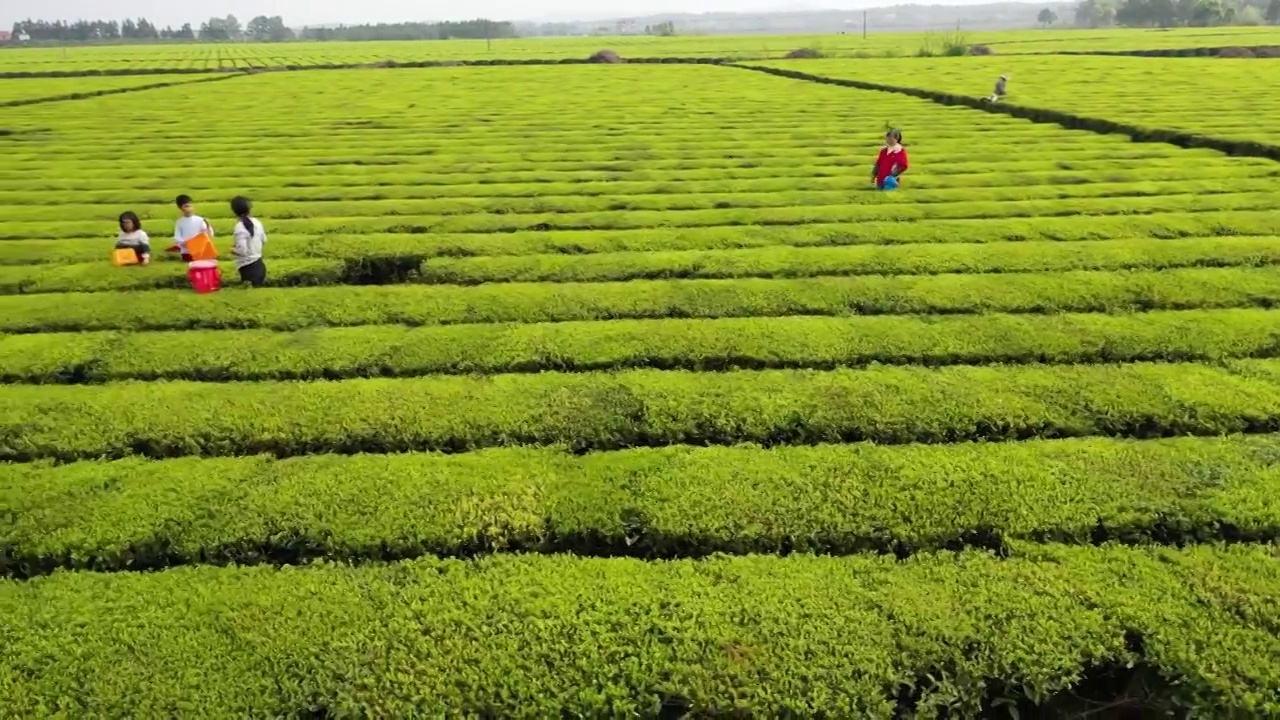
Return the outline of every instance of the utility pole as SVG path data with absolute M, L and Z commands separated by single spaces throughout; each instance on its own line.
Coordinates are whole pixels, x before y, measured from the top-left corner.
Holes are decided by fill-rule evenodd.
M 491 41 L 492 39 L 492 25 L 491 21 L 485 20 L 486 45 L 487 51 L 491 53 L 492 49 Z
M 864 8 L 863 15 L 863 31 L 862 35 L 864 41 L 867 37 L 867 18 L 868 12 Z

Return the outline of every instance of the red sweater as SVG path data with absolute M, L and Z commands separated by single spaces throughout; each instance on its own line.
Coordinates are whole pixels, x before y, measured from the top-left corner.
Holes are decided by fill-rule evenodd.
M 887 177 L 900 174 L 908 169 L 908 157 L 905 148 L 901 148 L 899 151 L 891 153 L 888 148 L 882 148 L 877 159 L 875 166 L 876 180 L 877 184 L 882 184 Z

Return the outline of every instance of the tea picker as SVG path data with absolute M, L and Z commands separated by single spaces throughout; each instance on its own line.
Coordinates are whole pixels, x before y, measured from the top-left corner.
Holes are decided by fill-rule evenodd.
M 997 81 L 994 90 L 993 94 L 982 99 L 986 102 L 992 103 L 997 102 L 1003 98 L 1007 93 L 1007 88 L 1008 74 L 1002 74 Z

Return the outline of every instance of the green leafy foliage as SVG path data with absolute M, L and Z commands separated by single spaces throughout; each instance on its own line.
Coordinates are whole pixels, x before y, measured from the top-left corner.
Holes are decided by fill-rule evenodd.
M 68 60 L 37 49 L 0 53 L 3 97 L 48 99 L 57 81 L 29 75 L 156 72 L 158 59 L 224 82 L 139 90 L 131 83 L 97 85 L 128 96 L 33 103 L 5 112 L 0 189 L 0 580 L 0 715 L 23 717 L 654 717 L 1090 717 L 1115 711 L 1153 716 L 1278 716 L 1280 401 L 1275 147 L 1263 143 L 1274 104 L 1265 92 L 1196 92 L 1174 109 L 1150 100 L 1197 83 L 1152 60 L 1147 87 L 1111 88 L 1107 73 L 1085 73 L 1087 92 L 1015 69 L 1014 90 L 1073 101 L 983 106 L 970 96 L 912 86 L 1004 62 L 1069 67 L 1004 52 L 1064 46 L 1043 33 L 1012 41 L 962 69 L 903 58 L 877 93 L 720 66 L 556 66 L 515 41 L 468 68 L 391 68 L 443 61 L 418 44 L 364 46 L 387 56 L 323 58 L 301 44 L 276 58 L 243 47 L 80 49 Z M 178 192 L 191 193 L 226 249 L 229 197 L 247 193 L 268 230 L 269 289 L 197 295 L 184 288 L 183 265 L 163 254 Z M 904 127 L 913 164 L 899 193 L 873 192 L 865 175 L 887 118 Z M 150 268 L 108 266 L 119 213 L 137 211 L 158 252 Z M 619 43 L 620 53 L 709 58 L 729 41 L 692 37 Z M 1256 87 L 1266 61 L 1215 62 L 1217 88 Z M 244 73 L 247 68 L 319 64 L 325 73 Z M 858 52 L 890 52 L 901 39 L 859 41 Z M 1186 41 L 1178 32 L 1142 35 L 1154 45 Z
M 1033 313 L 1272 306 L 1280 301 L 1280 266 L 1263 268 L 1189 269 L 1146 271 L 979 274 L 837 278 L 638 281 L 615 283 L 513 283 L 476 286 L 404 286 L 265 289 L 244 292 L 229 290 L 198 298 L 188 291 L 171 291 L 0 296 L 0 332 L 214 328 L 265 328 L 283 330 L 311 327 L 381 324 L 432 325 L 513 322 L 528 323 L 579 320 L 787 316 L 791 315 Z
M 926 365 L 1013 363 L 1091 363 L 1154 360 L 1203 361 L 1280 355 L 1280 310 L 1230 309 L 1117 314 L 885 316 L 835 318 L 813 317 L 639 320 L 461 325 L 438 327 L 371 326 L 290 331 L 255 330 L 57 333 L 0 336 L 0 381 L 30 383 L 80 383 L 130 379 L 250 380 L 313 379 L 444 374 L 603 370 L 629 368 L 720 370 L 735 368 L 830 368 L 871 364 Z
M 1270 548 L 1162 550 L 1044 546 L 1006 561 L 975 553 L 923 556 L 901 563 L 890 558 L 746 557 L 656 563 L 552 556 L 497 556 L 474 562 L 426 559 L 388 566 L 284 568 L 195 568 L 148 574 L 61 574 L 24 583 L 0 582 L 0 633 L 8 640 L 0 660 L 0 703 L 16 714 L 124 715 L 179 712 L 193 707 L 213 716 L 316 713 L 382 716 L 471 713 L 533 718 L 551 715 L 656 715 L 664 699 L 698 710 L 891 718 L 902 712 L 930 717 L 942 708 L 977 716 L 996 683 L 1033 702 L 1049 702 L 1096 667 L 1150 666 L 1161 680 L 1162 702 L 1207 714 L 1266 715 L 1278 711 L 1274 635 L 1241 612 L 1275 593 L 1277 564 Z
M 1226 105 L 1205 103 L 1203 99 L 1231 86 L 1252 86 L 1269 78 L 1267 63 L 1222 62 L 1208 57 L 1187 57 L 1175 63 L 1157 63 L 1147 58 L 1086 55 L 1052 58 L 1030 56 L 1006 57 L 998 50 L 999 57 L 973 58 L 962 63 L 927 59 L 906 63 L 881 60 L 823 60 L 801 63 L 774 62 L 770 65 L 836 78 L 855 78 L 875 82 L 886 82 L 900 87 L 977 97 L 989 92 L 998 75 L 1009 74 L 1007 103 L 1033 108 L 1063 111 L 1086 117 L 1104 118 L 1150 130 L 1180 130 L 1232 141 L 1280 144 L 1274 120 L 1280 116 L 1280 106 L 1269 96 L 1254 102 L 1238 101 Z M 1274 34 L 1258 43 L 1223 41 L 1217 47 L 1276 45 Z M 1178 48 L 1193 48 L 1196 44 L 1184 36 Z M 1108 98 L 1096 92 L 1101 83 L 1108 89 Z M 1052 68 L 1052 82 L 1042 81 L 1048 68 Z M 1094 2 L 1080 5 L 1101 8 L 1106 4 Z M 1111 102 L 1111 97 L 1127 97 L 1124 103 Z M 1151 8 L 1174 8 L 1153 3 L 1144 7 Z M 1181 5 L 1187 12 L 1195 5 Z
M 165 460 L 0 465 L 0 516 L 10 518 L 0 529 L 0 574 L 31 575 L 62 567 L 114 570 L 210 562 L 295 562 L 317 557 L 366 560 L 513 550 L 663 557 L 724 552 L 912 552 L 971 544 L 999 549 L 1016 539 L 1081 543 L 1108 540 L 1169 542 L 1274 539 L 1280 531 L 1280 436 L 1135 441 L 1100 439 L 884 447 L 867 444 L 799 447 L 659 448 L 575 456 L 551 449 L 512 448 L 451 455 L 422 454 Z
M 376 255 L 365 242 L 357 248 L 333 244 L 335 259 L 285 257 L 271 262 L 272 285 L 385 284 L 404 282 L 471 285 L 493 282 L 611 282 L 645 279 L 700 278 L 708 279 L 983 273 L 1261 266 L 1280 263 L 1280 239 L 1273 237 L 1236 237 L 1232 238 L 1145 239 L 1083 242 L 961 243 L 819 247 L 770 246 L 756 249 L 614 252 L 579 255 L 561 254 L 439 257 L 404 252 Z M 94 292 L 183 287 L 188 283 L 185 266 L 177 262 L 131 268 L 126 272 L 104 272 L 100 262 L 67 265 L 45 264 L 0 266 L 0 293 Z
M 0 459 L 75 459 L 136 453 L 157 456 L 271 453 L 284 456 L 318 452 L 456 451 L 517 444 L 556 444 L 580 450 L 606 450 L 644 445 L 762 443 L 815 443 L 860 440 L 894 443 L 1112 435 L 1151 437 L 1185 434 L 1207 435 L 1280 429 L 1280 383 L 1276 360 L 1241 360 L 1221 368 L 1192 364 L 1136 364 L 1115 366 L 892 368 L 826 371 L 738 371 L 716 374 L 640 370 L 611 373 L 508 375 L 414 379 L 208 384 L 184 382 L 127 382 L 97 386 L 6 386 L 0 389 Z M 1232 369 L 1259 368 L 1248 376 Z
M 568 212 L 473 214 L 452 216 L 426 215 L 333 216 L 276 220 L 272 226 L 285 233 L 422 233 L 504 233 L 542 229 L 561 230 L 637 229 L 663 226 L 698 227 L 806 225 L 818 223 L 905 222 L 924 219 L 1021 218 L 1076 214 L 1077 210 L 1052 200 L 1019 202 L 983 201 L 958 201 L 932 206 L 884 202 L 862 205 L 696 210 L 621 210 L 578 213 Z M 1090 205 L 1097 214 L 1118 215 L 1182 211 L 1266 211 L 1280 204 L 1280 191 L 1266 190 L 1225 195 L 1173 194 L 1150 198 L 1099 198 Z M 25 239 L 40 231 L 53 238 L 79 238 L 101 230 L 100 221 L 62 222 L 53 231 L 43 221 L 11 221 L 0 225 L 0 240 Z

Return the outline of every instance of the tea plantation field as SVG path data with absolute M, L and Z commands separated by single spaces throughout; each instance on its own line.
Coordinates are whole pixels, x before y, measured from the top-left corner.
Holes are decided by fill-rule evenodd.
M 88 74 L 149 70 L 208 72 L 220 70 L 372 64 L 383 62 L 581 60 L 606 47 L 628 58 L 721 58 L 735 60 L 781 58 L 797 48 L 811 48 L 833 57 L 909 57 L 924 51 L 941 55 L 948 38 L 989 46 L 997 55 L 1012 55 L 1235 47 L 1280 46 L 1280 30 L 1275 27 L 1181 28 L 1166 30 L 1131 30 L 1127 29 L 982 31 L 941 27 L 933 32 L 894 32 L 872 26 L 866 39 L 861 34 L 860 13 L 853 11 L 847 34 L 708 36 L 693 34 L 662 37 L 655 36 L 532 38 L 406 42 L 335 42 L 256 44 L 131 45 L 41 48 L 0 48 L 0 74 Z M 1037 10 L 1028 9 L 1029 20 Z
M 1270 91 L 1279 65 L 1272 60 L 1201 58 L 1170 58 L 1076 56 L 1025 56 L 1013 57 L 920 58 L 844 60 L 772 61 L 767 66 L 841 79 L 849 79 L 976 98 L 990 94 L 999 75 L 1009 74 L 1008 93 L 1001 104 L 1060 111 L 1078 116 L 1105 119 L 1154 131 L 1172 130 L 1241 142 L 1263 143 L 1280 149 L 1280 93 Z
M 29 80 L 11 80 L 0 84 L 0 108 L 28 104 L 34 101 L 54 99 L 71 99 L 100 94 L 115 93 L 128 90 L 138 90 L 166 84 L 197 81 L 201 78 L 188 75 L 154 75 L 89 78 L 76 77 L 58 78 L 44 78 Z
M 259 74 L 0 110 L 0 715 L 670 717 L 737 714 L 842 717 L 1072 717 L 1125 710 L 1249 718 L 1280 714 L 1280 229 L 1280 165 L 1272 160 L 1105 135 L 907 96 L 782 78 L 740 67 L 665 64 L 340 70 Z M 173 232 L 175 194 L 190 193 L 226 248 L 231 196 L 248 194 L 268 231 L 269 288 L 242 289 L 225 261 L 223 291 L 197 296 L 174 258 L 121 270 L 108 263 L 118 213 L 136 210 L 159 252 Z M 873 191 L 869 171 L 886 126 L 902 127 L 912 163 L 900 191 Z M 1141 98 L 1143 117 L 1182 119 L 1199 101 L 1176 84 Z M 64 79 L 30 79 L 54 96 L 70 92 Z

